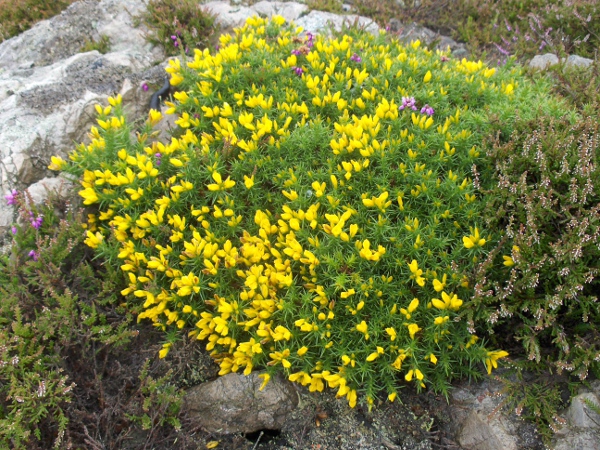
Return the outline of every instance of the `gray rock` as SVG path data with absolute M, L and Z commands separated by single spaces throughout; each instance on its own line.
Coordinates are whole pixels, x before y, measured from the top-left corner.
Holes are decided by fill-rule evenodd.
M 548 53 L 543 55 L 537 55 L 530 61 L 529 66 L 536 69 L 545 69 L 550 66 L 558 64 L 559 60 L 556 54 Z
M 588 67 L 593 63 L 592 59 L 585 58 L 575 55 L 570 55 L 567 59 L 566 64 L 567 66 L 576 67 Z
M 40 206 L 48 197 L 52 193 L 64 198 L 68 196 L 73 187 L 73 183 L 61 177 L 47 177 L 33 184 L 26 189 L 33 203 Z
M 248 433 L 264 429 L 281 429 L 288 416 L 298 404 L 298 395 L 294 386 L 291 382 L 279 377 L 272 378 L 263 390 L 259 390 L 263 380 L 256 373 L 246 376 L 235 373 L 231 373 L 212 381 L 190 388 L 184 397 L 185 407 L 193 421 L 208 431 L 223 434 L 240 432 Z
M 308 10 L 307 6 L 303 4 L 295 2 L 291 2 L 269 1 L 263 0 L 251 6 L 260 16 L 271 17 L 274 15 L 279 15 L 283 17 L 288 21 L 295 21 Z
M 569 425 L 573 427 L 584 428 L 596 428 L 600 429 L 600 416 L 588 406 L 587 402 L 600 406 L 600 399 L 595 394 L 590 392 L 591 393 L 582 393 L 572 398 L 571 403 L 565 415 L 567 420 L 569 421 Z
M 0 44 L 0 69 L 24 69 L 49 65 L 79 53 L 86 39 L 99 40 L 102 35 L 108 36 L 112 52 L 124 51 L 154 60 L 164 59 L 161 50 L 152 46 L 144 40 L 144 28 L 133 28 L 134 16 L 143 11 L 146 3 L 142 0 L 83 0 L 73 4 L 59 15 L 38 23 L 29 30 Z
M 597 430 L 588 430 L 581 432 L 575 432 L 571 431 L 564 435 L 554 441 L 553 448 L 555 450 L 600 450 L 600 432 Z
M 458 437 L 458 442 L 463 448 L 467 448 L 471 450 L 517 450 L 517 445 L 516 439 L 507 429 L 504 418 L 499 414 L 495 417 L 490 417 L 486 411 L 478 410 L 470 413 L 464 423 Z
M 313 33 L 325 33 L 329 31 L 331 26 L 335 31 L 340 31 L 345 24 L 349 26 L 354 25 L 358 26 L 375 35 L 379 32 L 379 26 L 373 20 L 366 17 L 355 15 L 348 15 L 342 16 L 332 13 L 313 10 L 308 14 L 295 21 L 296 25 L 303 27 L 305 31 Z
M 221 26 L 225 28 L 230 28 L 242 26 L 248 18 L 257 15 L 257 11 L 249 7 L 240 5 L 231 5 L 230 3 L 222 1 L 211 1 L 203 5 L 203 8 L 216 16 L 216 22 Z
M 542 448 L 539 437 L 533 425 L 522 420 L 513 414 L 508 414 L 500 407 L 506 396 L 502 392 L 502 385 L 496 381 L 489 379 L 479 383 L 465 384 L 452 391 L 451 398 L 451 417 L 450 432 L 454 435 L 456 440 L 463 448 L 471 450 L 509 450 L 523 448 L 535 449 Z
M 414 23 L 406 25 L 395 19 L 390 20 L 390 31 L 396 33 L 401 41 L 408 43 L 412 41 L 420 40 L 422 44 L 430 47 L 435 42 L 434 48 L 445 51 L 449 48 L 453 55 L 458 58 L 468 57 L 468 51 L 465 45 L 457 42 L 448 36 L 443 36 L 437 33 L 432 30 Z

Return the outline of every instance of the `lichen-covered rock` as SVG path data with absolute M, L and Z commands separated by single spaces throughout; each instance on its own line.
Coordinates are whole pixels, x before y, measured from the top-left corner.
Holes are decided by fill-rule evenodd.
M 378 34 L 380 27 L 371 19 L 363 16 L 353 15 L 346 15 L 342 16 L 337 14 L 326 12 L 313 10 L 308 14 L 301 17 L 295 21 L 296 25 L 303 27 L 305 31 L 310 32 L 314 34 L 327 32 L 331 26 L 337 31 L 341 30 L 344 24 L 350 26 L 355 24 L 360 27 L 373 34 Z
M 530 61 L 529 66 L 532 68 L 540 69 L 544 69 L 548 67 L 553 65 L 558 64 L 559 60 L 557 56 L 551 53 L 548 53 L 543 55 L 537 55 Z
M 47 66 L 70 57 L 80 52 L 85 40 L 98 42 L 102 35 L 108 36 L 112 53 L 122 51 L 142 57 L 153 59 L 163 59 L 161 50 L 148 44 L 144 37 L 144 29 L 134 27 L 134 17 L 146 8 L 144 0 L 84 0 L 74 3 L 60 14 L 50 19 L 38 23 L 29 30 L 0 44 L 0 69 L 9 70 Z
M 47 169 L 51 155 L 65 156 L 74 148 L 74 143 L 83 141 L 95 119 L 94 104 L 105 103 L 108 96 L 121 93 L 126 101 L 129 117 L 134 119 L 146 114 L 150 93 L 140 87 L 145 72 L 164 59 L 163 51 L 148 44 L 143 37 L 144 29 L 133 27 L 134 17 L 146 7 L 143 0 L 78 1 L 56 17 L 39 23 L 27 31 L 0 44 L 0 195 L 14 189 L 21 190 L 43 178 L 56 175 Z M 109 36 L 110 52 L 104 55 L 96 51 L 79 53 L 86 39 L 97 40 L 103 35 Z M 14 210 L 0 201 L 0 234 L 12 223 Z M 162 69 L 160 78 L 165 77 Z
M 276 430 L 282 427 L 291 411 L 298 405 L 298 395 L 295 387 L 291 382 L 279 377 L 272 378 L 261 392 L 262 380 L 256 372 L 246 376 L 235 373 L 231 373 L 212 381 L 190 388 L 184 397 L 185 408 L 188 413 L 188 417 L 208 431 L 225 434 L 238 432 L 249 433 L 263 429 Z

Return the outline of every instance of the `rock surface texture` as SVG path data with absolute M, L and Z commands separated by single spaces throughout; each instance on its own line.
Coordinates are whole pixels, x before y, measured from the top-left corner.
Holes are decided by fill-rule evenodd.
M 43 201 L 48 190 L 67 189 L 67 184 L 47 169 L 51 155 L 67 156 L 77 142 L 84 141 L 89 128 L 95 121 L 94 104 L 106 102 L 108 96 L 120 93 L 130 119 L 139 119 L 147 114 L 150 95 L 163 84 L 166 61 L 163 51 L 144 41 L 144 29 L 134 27 L 134 17 L 145 9 L 145 0 L 82 0 L 72 5 L 61 14 L 0 45 L 0 194 L 27 188 L 35 202 Z M 307 400 L 298 404 L 298 387 L 275 378 L 260 392 L 262 381 L 255 373 L 248 377 L 231 374 L 189 390 L 185 403 L 201 426 L 215 433 L 247 433 L 263 429 L 283 429 L 292 448 L 304 448 L 308 438 L 327 443 L 327 448 L 368 449 L 431 448 L 433 416 L 418 411 L 417 405 L 381 404 L 371 413 L 349 408 L 330 393 L 303 395 Z M 487 382 L 460 387 L 453 392 L 450 405 L 443 406 L 447 430 L 454 437 L 451 445 L 473 450 L 543 448 L 534 428 L 514 414 L 501 415 L 498 411 L 501 399 L 499 386 Z M 324 33 L 332 27 L 338 30 L 345 24 L 357 24 L 376 34 L 379 27 L 368 18 L 351 15 L 345 16 L 309 10 L 305 4 L 295 2 L 263 1 L 247 6 L 239 2 L 212 1 L 203 6 L 217 15 L 217 22 L 226 28 L 240 25 L 252 15 L 270 16 L 279 14 L 314 33 Z M 589 405 L 590 401 L 600 405 L 600 382 L 589 392 L 581 392 L 563 415 L 568 424 L 556 436 L 554 447 L 558 449 L 600 450 L 600 418 Z M 457 58 L 468 56 L 466 46 L 415 24 L 404 25 L 392 18 L 389 31 L 406 41 L 417 39 L 444 49 L 449 47 Z M 97 40 L 106 35 L 110 41 L 110 52 L 103 55 L 95 51 L 80 53 L 81 46 L 87 40 Z M 14 210 L 0 201 L 0 233 L 5 232 L 14 220 Z M 534 57 L 530 66 L 544 69 L 559 62 L 557 55 L 547 54 Z M 572 55 L 566 61 L 566 66 L 587 67 L 592 61 Z M 324 421 L 323 427 L 314 426 L 316 420 Z M 148 92 L 142 88 L 145 83 L 152 87 Z
M 276 377 L 270 380 L 261 392 L 260 388 L 263 381 L 256 372 L 246 376 L 235 373 L 230 373 L 215 380 L 201 384 L 188 390 L 185 399 L 185 407 L 191 419 L 208 431 L 221 434 L 236 433 L 251 433 L 262 429 L 274 430 L 282 428 L 290 413 L 298 404 L 298 396 L 294 385 L 289 381 Z

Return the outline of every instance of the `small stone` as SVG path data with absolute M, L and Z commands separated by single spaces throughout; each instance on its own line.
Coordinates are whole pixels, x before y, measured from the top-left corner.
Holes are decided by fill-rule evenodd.
M 190 418 L 209 432 L 226 434 L 231 433 L 249 433 L 265 429 L 276 430 L 281 428 L 289 415 L 298 405 L 298 395 L 292 383 L 280 377 L 273 377 L 261 392 L 259 389 L 263 382 L 256 372 L 246 376 L 235 373 L 231 373 L 214 380 L 194 387 L 188 390 L 184 398 L 185 406 Z
M 550 66 L 558 64 L 559 60 L 556 54 L 548 53 L 543 55 L 537 55 L 530 61 L 529 66 L 536 69 L 545 69 Z
M 593 393 L 582 393 L 572 398 L 571 403 L 566 413 L 566 417 L 571 427 L 584 428 L 596 428 L 600 429 L 600 416 L 588 406 L 587 401 L 600 407 L 600 399 Z
M 472 411 L 467 418 L 463 425 L 458 437 L 458 442 L 462 447 L 477 450 L 517 450 L 516 438 L 506 431 L 501 417 L 495 417 L 491 418 L 486 414 L 480 411 Z
M 583 67 L 585 68 L 590 66 L 593 62 L 593 60 L 575 55 L 570 55 L 567 59 L 566 65 L 570 67 Z

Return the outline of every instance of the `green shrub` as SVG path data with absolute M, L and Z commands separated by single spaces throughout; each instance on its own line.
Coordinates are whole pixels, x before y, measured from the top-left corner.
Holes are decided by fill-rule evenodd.
M 81 46 L 80 52 L 87 52 L 91 51 L 96 50 L 102 54 L 106 54 L 110 49 L 110 41 L 109 37 L 105 35 L 101 35 L 101 36 L 99 41 L 95 41 L 91 39 L 87 39 L 82 47 Z
M 167 113 L 177 113 L 180 132 L 168 143 L 154 141 L 152 127 L 162 116 L 155 110 L 133 142 L 118 98 L 109 98 L 110 107 L 97 106 L 99 128 L 92 128 L 90 145 L 80 145 L 67 162 L 55 159 L 52 164 L 81 178 L 83 203 L 99 208 L 89 224 L 86 243 L 113 266 L 120 266 L 131 284 L 121 293 L 141 302 L 139 319 L 149 319 L 169 336 L 159 356 L 165 357 L 181 329 L 204 341 L 224 373 L 266 368 L 265 383 L 275 371 L 283 371 L 290 379 L 320 391 L 328 385 L 355 406 L 358 393 L 365 394 L 369 407 L 381 389 L 393 400 L 403 380 L 446 393 L 450 381 L 460 376 L 479 377 L 484 366 L 489 373 L 506 351 L 490 351 L 465 323 L 463 301 L 472 296 L 472 283 L 466 277 L 501 237 L 484 225 L 482 195 L 491 179 L 491 170 L 480 142 L 492 131 L 509 138 L 517 113 L 532 119 L 539 112 L 556 116 L 565 106 L 551 97 L 544 82 L 529 83 L 518 68 L 490 69 L 481 62 L 450 60 L 446 54 L 421 48 L 418 41 L 404 47 L 382 32 L 377 38 L 359 31 L 335 38 L 313 37 L 275 17 L 270 21 L 254 18 L 232 36 L 221 36 L 221 48 L 216 54 L 198 50 L 188 63 L 172 60 L 167 70 L 177 91 Z

